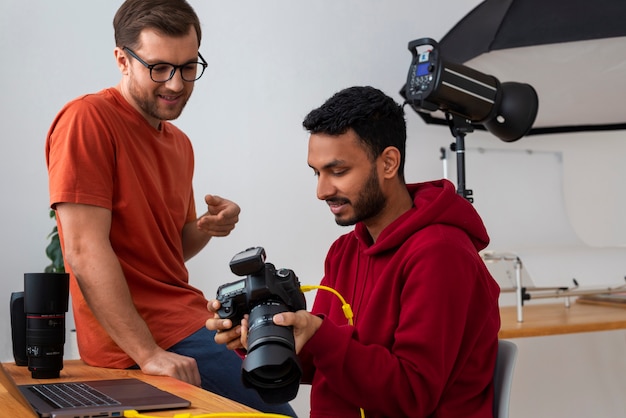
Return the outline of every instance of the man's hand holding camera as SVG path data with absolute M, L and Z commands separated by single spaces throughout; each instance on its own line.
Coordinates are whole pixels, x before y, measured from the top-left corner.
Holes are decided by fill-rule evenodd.
M 220 302 L 217 300 L 210 300 L 207 306 L 208 310 L 213 314 L 213 318 L 209 318 L 206 322 L 206 329 L 217 332 L 215 339 L 217 343 L 226 345 L 228 349 L 233 350 L 242 349 L 246 349 L 241 337 L 242 332 L 241 330 L 242 326 L 238 325 L 233 328 L 233 323 L 231 319 L 221 319 L 218 312 L 221 306 Z M 243 318 L 247 321 L 247 315 Z
M 245 315 L 240 324 L 233 328 L 231 319 L 221 319 L 217 313 L 221 305 L 218 300 L 211 300 L 208 304 L 208 309 L 214 316 L 206 321 L 206 325 L 207 329 L 217 331 L 215 341 L 220 344 L 225 344 L 230 350 L 247 349 L 248 319 L 249 315 Z M 296 346 L 295 350 L 297 354 L 311 337 L 312 337 L 322 324 L 322 319 L 312 314 L 305 310 L 301 310 L 294 312 L 286 311 L 273 316 L 273 323 L 280 326 L 292 326 Z
M 293 330 L 296 348 L 296 353 L 298 354 L 307 341 L 311 338 L 320 327 L 322 323 L 322 318 L 312 314 L 305 310 L 298 310 L 300 311 L 292 312 L 288 311 L 274 315 L 273 321 L 276 325 L 283 326 L 292 326 Z M 243 340 L 244 339 L 247 331 L 244 327 L 241 332 Z

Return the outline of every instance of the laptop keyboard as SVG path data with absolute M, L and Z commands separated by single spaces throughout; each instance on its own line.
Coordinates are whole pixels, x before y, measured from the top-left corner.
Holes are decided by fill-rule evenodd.
M 57 408 L 73 407 L 94 406 L 119 405 L 121 403 L 86 384 L 82 383 L 62 383 L 60 384 L 54 384 L 36 385 L 29 388 L 34 392 Z

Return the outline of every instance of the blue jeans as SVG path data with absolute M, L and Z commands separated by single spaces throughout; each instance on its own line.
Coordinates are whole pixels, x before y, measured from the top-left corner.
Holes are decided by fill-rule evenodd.
M 255 390 L 244 386 L 241 379 L 241 369 L 242 361 L 238 355 L 223 345 L 215 343 L 214 339 L 215 331 L 210 331 L 203 327 L 203 328 L 168 349 L 168 351 L 196 359 L 201 377 L 201 384 L 202 388 L 266 413 L 280 414 L 296 418 L 295 412 L 288 403 L 282 404 L 268 404 L 263 401 Z

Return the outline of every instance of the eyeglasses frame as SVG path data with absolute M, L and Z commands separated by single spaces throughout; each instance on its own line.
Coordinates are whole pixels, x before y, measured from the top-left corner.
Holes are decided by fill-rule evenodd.
M 201 78 L 205 71 L 208 66 L 208 64 L 201 54 L 202 53 L 198 52 L 198 58 L 202 61 L 190 61 L 185 63 L 181 65 L 176 65 L 166 62 L 160 62 L 153 64 L 149 64 L 142 59 L 132 50 L 125 46 L 122 49 L 122 50 L 129 53 L 130 55 L 149 70 L 150 76 L 153 82 L 160 83 L 164 83 L 172 79 L 178 69 L 182 79 L 186 82 L 192 82 L 196 81 Z M 184 78 L 182 70 L 185 66 L 190 64 L 195 63 L 201 65 L 203 69 L 200 75 L 196 79 L 192 80 L 188 80 Z M 159 65 L 168 65 L 174 67 L 169 76 L 166 80 L 158 81 L 154 80 L 152 73 L 152 69 Z

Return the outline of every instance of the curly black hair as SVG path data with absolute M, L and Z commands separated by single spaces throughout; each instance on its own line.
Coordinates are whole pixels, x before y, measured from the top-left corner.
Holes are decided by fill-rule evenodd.
M 400 152 L 401 160 L 398 172 L 399 176 L 403 179 L 405 155 L 406 135 L 406 125 L 403 108 L 391 98 L 378 89 L 370 86 L 355 86 L 347 88 L 336 93 L 321 106 L 311 111 L 304 119 L 303 127 L 313 134 L 321 133 L 334 136 L 341 135 L 352 129 L 357 135 L 373 161 L 389 146 L 396 147 Z

